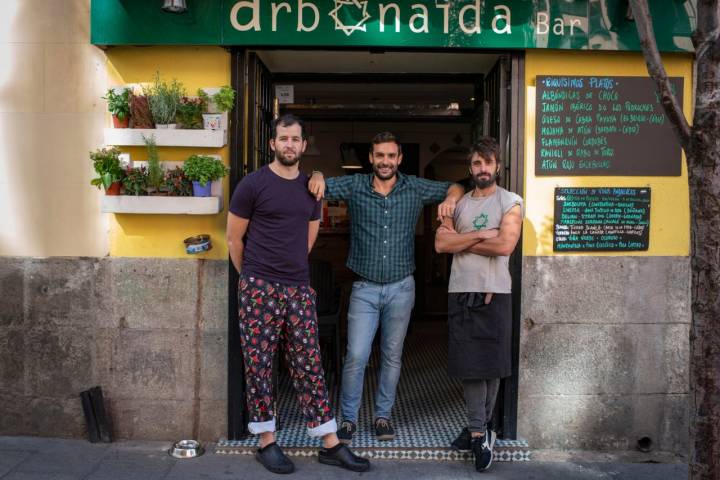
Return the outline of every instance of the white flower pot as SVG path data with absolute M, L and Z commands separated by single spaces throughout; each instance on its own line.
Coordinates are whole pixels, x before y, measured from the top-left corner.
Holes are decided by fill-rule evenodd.
M 156 124 L 156 128 L 159 129 L 176 129 L 177 125 L 178 124 L 172 123 L 170 124 Z
M 203 115 L 203 125 L 204 129 L 213 130 L 219 130 L 223 129 L 222 120 L 222 114 L 216 113 L 207 113 Z

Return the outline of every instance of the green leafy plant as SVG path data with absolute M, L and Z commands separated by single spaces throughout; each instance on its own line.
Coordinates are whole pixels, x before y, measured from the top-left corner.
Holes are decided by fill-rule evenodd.
M 164 179 L 165 173 L 160 163 L 159 155 L 154 135 L 149 138 L 142 136 L 145 143 L 148 155 L 147 182 L 148 186 L 155 191 L 160 191 L 164 184 Z
M 218 93 L 213 96 L 213 100 L 217 107 L 219 112 L 229 111 L 233 108 L 236 94 L 235 90 L 231 87 L 226 85 L 221 87 Z
M 205 90 L 204 90 L 200 88 L 197 91 L 197 95 L 200 100 L 202 101 L 205 108 L 204 111 L 207 112 L 206 108 L 207 109 L 212 101 L 212 100 Z
M 115 116 L 121 121 L 130 115 L 130 90 L 125 87 L 119 95 L 113 88 L 108 90 L 105 97 L 100 97 L 108 101 L 108 111 Z
M 156 124 L 169 124 L 175 121 L 178 106 L 185 93 L 184 87 L 177 79 L 173 79 L 169 84 L 161 79 L 159 72 L 156 72 L 153 84 L 143 91 L 147 97 L 151 113 Z
M 213 103 L 218 114 L 230 110 L 234 107 L 236 92 L 232 87 L 225 85 L 220 88 L 218 92 L 211 96 L 207 94 L 204 90 L 198 89 L 197 95 L 204 103 L 206 108 L 205 110 L 207 113 L 207 108 Z
M 134 168 L 129 167 L 125 172 L 125 177 L 121 180 L 126 194 L 140 196 L 147 195 L 148 178 L 146 167 Z
M 198 155 L 191 155 L 185 162 L 183 167 L 186 176 L 189 180 L 198 182 L 203 185 L 210 181 L 218 180 L 226 175 L 229 171 L 219 159 L 210 156 Z
M 200 98 L 194 98 L 183 96 L 177 110 L 176 118 L 181 127 L 181 128 L 192 129 L 203 129 L 203 123 L 202 114 L 205 108 L 205 102 Z
M 187 177 L 184 171 L 181 167 L 177 167 L 166 172 L 164 190 L 166 190 L 170 196 L 193 196 L 192 182 Z
M 90 158 L 93 163 L 93 167 L 98 177 L 91 180 L 91 185 L 95 186 L 99 189 L 102 185 L 107 190 L 114 182 L 122 180 L 123 176 L 123 171 L 121 167 L 119 158 L 120 150 L 114 147 L 109 149 L 102 148 L 90 153 Z

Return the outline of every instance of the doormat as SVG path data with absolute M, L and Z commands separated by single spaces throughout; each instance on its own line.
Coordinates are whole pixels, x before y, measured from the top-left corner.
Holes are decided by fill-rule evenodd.
M 379 441 L 375 438 L 373 425 L 374 397 L 376 392 L 379 355 L 376 347 L 373 351 L 366 372 L 362 403 L 358 419 L 358 431 L 353 438 L 352 447 L 357 454 L 367 458 L 390 459 L 466 461 L 472 458 L 472 454 L 455 452 L 448 447 L 466 424 L 466 417 L 461 382 L 446 375 L 447 343 L 440 337 L 428 342 L 426 337 L 408 336 L 405 346 L 402 371 L 392 415 L 392 422 L 397 437 L 391 441 Z M 277 440 L 287 454 L 293 456 L 314 456 L 322 441 L 308 436 L 296 402 L 291 383 L 285 374 L 279 383 L 279 395 L 275 396 L 278 404 L 278 423 Z M 494 461 L 530 461 L 530 452 L 526 440 L 511 440 L 497 439 L 493 453 Z M 254 454 L 257 444 L 257 436 L 249 435 L 246 439 L 232 440 L 219 439 L 215 453 L 228 454 Z M 338 411 L 338 391 L 335 385 L 331 385 L 333 403 Z

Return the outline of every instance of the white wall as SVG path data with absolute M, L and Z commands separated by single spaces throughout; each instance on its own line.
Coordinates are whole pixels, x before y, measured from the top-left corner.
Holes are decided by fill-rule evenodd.
M 0 194 L 0 255 L 28 256 L 102 256 L 108 253 L 106 216 L 100 213 L 99 192 L 88 184 L 93 172 L 87 152 L 103 144 L 102 129 L 106 122 L 105 103 L 102 99 L 107 81 L 104 52 L 89 44 L 89 0 L 3 0 L 0 6 Z

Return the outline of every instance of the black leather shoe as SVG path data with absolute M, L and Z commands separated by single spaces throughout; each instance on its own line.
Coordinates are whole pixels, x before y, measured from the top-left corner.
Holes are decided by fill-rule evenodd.
M 256 451 L 255 458 L 268 470 L 273 473 L 280 474 L 291 474 L 294 470 L 294 465 L 290 459 L 284 454 L 279 446 L 274 442 Z
M 334 447 L 329 449 L 324 448 L 320 449 L 318 456 L 319 463 L 338 466 L 352 471 L 359 472 L 367 471 L 370 467 L 370 463 L 368 459 L 362 458 L 356 455 L 345 445 L 341 443 Z
M 451 448 L 456 451 L 461 452 L 471 452 L 471 435 L 467 427 L 464 427 L 459 435 L 451 444 Z

